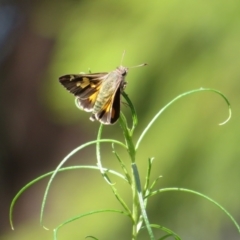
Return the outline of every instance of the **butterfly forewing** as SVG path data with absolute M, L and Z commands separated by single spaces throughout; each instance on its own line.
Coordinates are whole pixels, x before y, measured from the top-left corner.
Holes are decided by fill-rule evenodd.
M 87 95 L 93 91 L 96 87 L 97 85 L 101 84 L 101 82 L 104 78 L 104 76 L 108 73 L 101 73 L 103 74 L 98 73 L 96 74 L 90 74 L 86 75 L 78 74 L 66 75 L 59 78 L 60 83 L 68 90 L 76 96 L 82 97 L 80 96 L 82 95 Z
M 59 78 L 60 83 L 68 90 L 77 97 L 77 101 L 78 107 L 86 111 L 91 112 L 95 103 L 98 94 L 102 83 L 102 81 L 107 73 L 98 73 L 94 74 L 78 74 L 66 75 Z

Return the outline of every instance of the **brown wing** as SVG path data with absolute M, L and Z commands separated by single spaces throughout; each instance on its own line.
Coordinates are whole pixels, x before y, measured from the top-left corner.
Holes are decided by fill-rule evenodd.
M 92 74 L 72 74 L 61 76 L 59 79 L 60 82 L 65 88 L 76 96 L 80 97 L 84 97 L 87 95 L 91 94 L 91 90 L 92 92 L 96 86 L 99 85 L 108 73 L 96 73 Z
M 107 102 L 98 113 L 92 115 L 90 118 L 92 121 L 97 120 L 104 124 L 113 124 L 118 120 L 120 113 L 120 96 L 121 94 L 120 87 L 118 87 L 115 93 Z
M 102 82 L 105 78 L 105 76 L 109 73 L 95 73 L 93 74 L 74 74 L 61 76 L 59 79 L 60 83 L 69 91 L 77 97 L 77 103 L 80 108 L 86 111 L 92 111 L 92 109 L 96 100 L 98 94 L 101 87 Z

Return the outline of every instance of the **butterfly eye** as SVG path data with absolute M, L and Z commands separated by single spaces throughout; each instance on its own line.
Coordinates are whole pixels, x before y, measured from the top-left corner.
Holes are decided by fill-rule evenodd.
M 128 71 L 124 71 L 122 74 L 122 76 L 126 76 L 127 72 Z

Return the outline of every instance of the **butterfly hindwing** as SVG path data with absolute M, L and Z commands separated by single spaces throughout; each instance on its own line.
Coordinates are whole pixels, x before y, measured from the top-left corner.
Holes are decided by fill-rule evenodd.
M 90 93 L 85 93 L 86 96 L 85 97 L 81 96 L 83 97 L 77 97 L 77 105 L 79 108 L 88 112 L 90 112 L 92 111 L 98 95 L 100 90 L 101 85 L 99 84 L 94 90 L 90 91 L 88 92 Z

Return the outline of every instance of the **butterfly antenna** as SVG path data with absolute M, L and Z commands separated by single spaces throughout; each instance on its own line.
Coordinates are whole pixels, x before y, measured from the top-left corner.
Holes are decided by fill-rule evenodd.
M 122 63 L 125 55 L 125 50 L 124 50 L 122 55 L 120 67 L 121 65 L 122 67 Z
M 136 66 L 128 67 L 131 68 L 135 68 L 145 66 L 148 64 L 144 63 Z
M 136 66 L 128 67 L 129 68 L 135 68 L 145 66 L 148 64 L 144 63 Z M 121 60 L 121 65 L 119 66 L 122 66 L 122 64 L 125 54 L 126 51 L 124 49 Z

